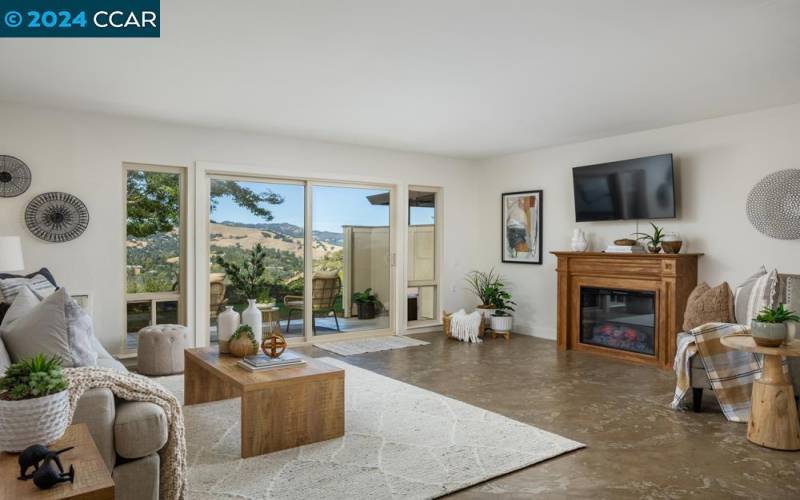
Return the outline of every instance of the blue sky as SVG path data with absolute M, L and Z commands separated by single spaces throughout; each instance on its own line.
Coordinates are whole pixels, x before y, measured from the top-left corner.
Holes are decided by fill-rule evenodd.
M 328 231 L 340 233 L 343 225 L 385 226 L 389 224 L 389 208 L 385 206 L 376 206 L 369 203 L 366 197 L 387 191 L 373 189 L 321 186 L 314 186 L 312 190 L 313 194 L 313 212 L 314 230 Z M 303 214 L 304 206 L 303 195 L 304 187 L 300 185 L 259 183 L 255 182 L 241 182 L 240 184 L 260 193 L 267 189 L 282 196 L 285 200 L 282 204 L 268 206 L 273 214 L 275 223 L 284 222 L 303 227 Z M 243 223 L 260 223 L 264 220 L 235 204 L 231 198 L 225 197 L 220 199 L 216 210 L 212 213 L 211 218 L 216 221 L 231 221 Z M 433 222 L 433 209 L 413 208 L 411 216 L 411 224 L 429 224 Z

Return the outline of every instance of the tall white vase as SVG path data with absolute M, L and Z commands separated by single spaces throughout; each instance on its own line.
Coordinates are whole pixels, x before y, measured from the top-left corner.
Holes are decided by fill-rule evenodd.
M 257 343 L 260 347 L 262 340 L 262 315 L 260 310 L 256 306 L 256 299 L 248 299 L 248 306 L 242 314 L 242 323 L 248 325 L 252 328 Z
M 219 314 L 217 321 L 219 347 L 220 353 L 229 353 L 228 343 L 231 336 L 240 325 L 240 314 L 234 310 L 232 306 L 226 306 L 225 311 Z

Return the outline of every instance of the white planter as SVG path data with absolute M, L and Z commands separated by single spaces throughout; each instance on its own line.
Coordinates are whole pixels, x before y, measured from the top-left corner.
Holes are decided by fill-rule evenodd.
M 235 311 L 232 306 L 226 306 L 225 311 L 219 314 L 217 321 L 217 325 L 219 348 L 220 353 L 229 353 L 228 343 L 231 336 L 240 325 L 241 319 L 239 313 Z
M 248 299 L 248 307 L 242 313 L 242 323 L 248 325 L 252 328 L 257 343 L 260 347 L 262 340 L 262 313 L 256 306 L 256 299 Z
M 64 433 L 69 423 L 68 391 L 64 390 L 58 393 L 39 398 L 16 401 L 10 401 L 0 400 L 0 450 L 11 452 L 18 452 L 34 444 L 48 445 L 60 438 Z
M 491 318 L 491 330 L 495 332 L 501 333 L 510 332 L 512 328 L 513 324 L 513 317 L 509 315 L 510 316 L 496 316 L 492 315 Z

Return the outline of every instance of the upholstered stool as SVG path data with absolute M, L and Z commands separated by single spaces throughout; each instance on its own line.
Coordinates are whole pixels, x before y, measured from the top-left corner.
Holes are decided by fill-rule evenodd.
M 145 327 L 138 332 L 138 372 L 144 375 L 168 375 L 184 372 L 184 350 L 187 338 L 187 330 L 184 326 L 164 324 Z

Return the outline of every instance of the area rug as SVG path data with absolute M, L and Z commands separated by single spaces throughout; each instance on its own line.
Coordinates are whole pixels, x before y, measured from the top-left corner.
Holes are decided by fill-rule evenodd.
M 430 343 L 428 342 L 404 336 L 389 336 L 385 337 L 366 339 L 356 339 L 332 342 L 322 342 L 312 344 L 316 347 L 339 355 L 346 356 L 388 350 L 427 345 Z
M 331 358 L 320 359 L 346 370 L 346 435 L 341 438 L 247 459 L 240 459 L 240 399 L 184 407 L 188 453 L 190 498 L 199 500 L 222 499 L 420 499 L 435 498 L 583 447 L 582 444 L 456 400 L 394 380 Z M 183 386 L 182 375 L 157 379 L 182 400 Z

